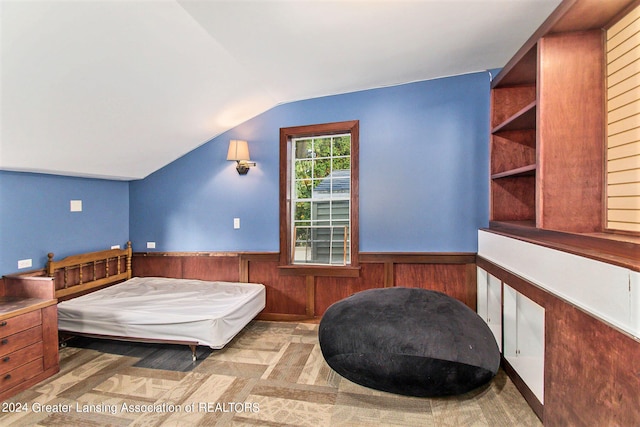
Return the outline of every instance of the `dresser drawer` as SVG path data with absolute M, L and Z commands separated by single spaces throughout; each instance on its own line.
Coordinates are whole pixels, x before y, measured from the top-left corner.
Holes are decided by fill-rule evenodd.
M 19 332 L 38 325 L 42 324 L 41 315 L 41 310 L 36 310 L 31 312 L 16 316 L 0 321 L 0 338 L 15 334 Z
M 43 342 L 39 342 L 4 356 L 0 357 L 0 377 L 20 366 L 39 358 L 43 356 Z
M 0 357 L 4 357 L 4 356 L 42 340 L 42 326 L 37 326 L 15 334 L 6 337 L 0 338 Z
M 27 380 L 43 372 L 43 359 L 39 358 L 4 374 L 0 375 L 0 390 L 6 390 L 14 386 L 18 385 Z

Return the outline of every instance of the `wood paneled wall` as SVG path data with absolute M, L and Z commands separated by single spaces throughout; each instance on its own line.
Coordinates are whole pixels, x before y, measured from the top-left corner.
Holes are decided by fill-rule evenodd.
M 318 275 L 312 272 L 307 275 L 281 274 L 279 253 L 214 253 L 134 253 L 132 262 L 133 276 L 156 276 L 210 280 L 252 282 L 265 284 L 267 291 L 266 307 L 259 317 L 263 319 L 280 320 L 297 320 L 319 318 L 330 305 L 357 292 L 369 289 L 398 286 L 423 288 L 439 291 L 458 299 L 474 310 L 476 306 L 475 253 L 361 253 L 359 274 L 355 277 L 342 277 Z

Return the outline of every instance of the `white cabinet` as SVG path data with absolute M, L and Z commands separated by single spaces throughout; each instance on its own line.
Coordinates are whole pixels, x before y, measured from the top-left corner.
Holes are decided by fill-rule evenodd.
M 504 298 L 503 317 L 503 326 L 504 342 L 503 357 L 518 374 L 543 405 L 544 403 L 544 355 L 545 311 L 542 307 L 504 283 L 503 294 Z
M 501 280 L 486 272 L 484 269 L 477 267 L 477 313 L 487 324 L 492 332 L 500 350 L 502 353 L 502 302 L 501 287 L 502 285 Z

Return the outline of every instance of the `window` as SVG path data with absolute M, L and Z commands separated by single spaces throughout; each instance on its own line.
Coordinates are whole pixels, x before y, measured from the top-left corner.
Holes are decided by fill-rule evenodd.
M 357 266 L 358 230 L 358 180 L 358 121 L 343 122 L 281 129 L 280 146 L 281 190 L 281 264 L 287 266 L 306 266 L 320 267 Z

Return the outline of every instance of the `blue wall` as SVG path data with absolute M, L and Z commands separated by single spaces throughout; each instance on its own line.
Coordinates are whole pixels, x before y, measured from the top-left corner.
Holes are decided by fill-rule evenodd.
M 278 206 L 279 195 L 278 171 L 279 128 L 360 119 L 360 250 L 364 252 L 379 251 L 477 251 L 477 228 L 488 226 L 489 73 L 476 73 L 465 75 L 290 103 L 278 106 L 217 137 L 143 180 L 130 182 L 130 235 L 135 251 L 147 251 L 145 242 L 154 241 L 158 251 L 279 251 Z M 238 176 L 234 163 L 225 160 L 229 139 L 245 139 L 249 141 L 252 159 L 259 163 L 245 176 Z M 241 218 L 241 229 L 233 230 L 233 217 Z
M 279 128 L 284 127 L 360 119 L 360 249 L 365 252 L 384 251 L 477 251 L 477 229 L 488 225 L 488 169 L 489 83 L 488 72 L 466 75 L 296 102 L 278 106 L 217 137 L 143 180 L 126 182 L 0 171 L 0 274 L 16 273 L 18 260 L 32 258 L 34 269 L 44 267 L 47 252 L 54 252 L 57 259 L 71 254 L 104 249 L 131 239 L 136 251 L 146 251 L 146 241 L 156 241 L 158 251 L 279 251 L 278 201 L 279 197 L 278 166 Z M 229 139 L 249 140 L 252 158 L 259 164 L 245 176 L 238 176 L 234 163 L 225 161 Z M 68 212 L 71 199 L 83 200 L 83 213 Z M 241 218 L 241 229 L 233 230 L 233 217 Z
M 49 175 L 0 171 L 0 275 L 18 272 L 17 260 L 32 259 L 33 269 L 44 268 L 48 252 L 54 252 L 56 260 L 75 253 L 106 249 L 118 243 L 123 248 L 129 236 L 129 182 L 77 178 Z M 70 212 L 70 200 L 82 200 L 83 212 Z

